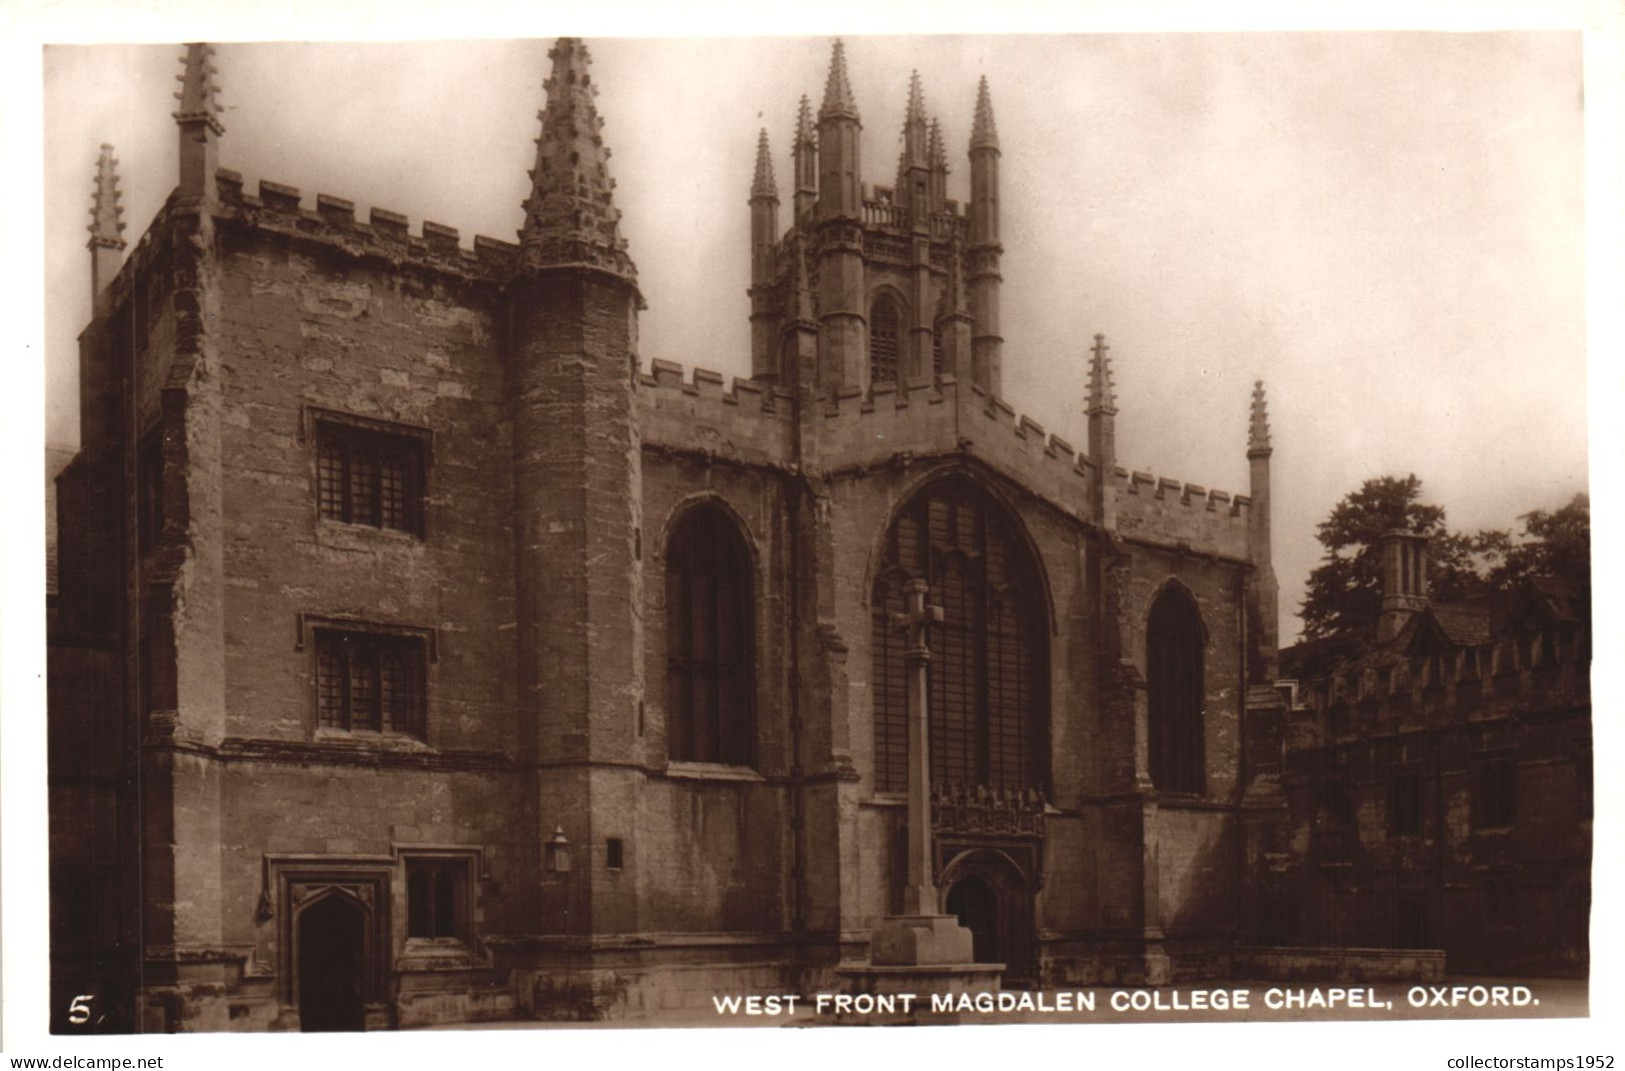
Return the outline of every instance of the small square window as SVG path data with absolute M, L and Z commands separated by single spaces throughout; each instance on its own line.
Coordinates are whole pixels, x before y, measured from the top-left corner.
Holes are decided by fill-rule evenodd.
M 608 838 L 606 849 L 606 864 L 608 868 L 618 870 L 623 868 L 624 862 L 624 855 L 623 840 L 619 838 Z
M 419 939 L 467 939 L 470 929 L 470 858 L 410 858 L 406 859 L 408 937 Z
M 423 497 L 426 486 L 424 441 L 414 435 L 323 420 L 317 422 L 317 497 L 320 516 L 324 519 L 423 535 Z
M 424 736 L 426 705 L 426 662 L 424 641 L 419 637 L 320 628 L 316 633 L 318 723 L 321 728 L 348 731 L 389 732 Z

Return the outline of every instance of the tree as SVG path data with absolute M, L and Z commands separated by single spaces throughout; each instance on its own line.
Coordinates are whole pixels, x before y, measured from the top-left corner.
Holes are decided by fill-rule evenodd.
M 1313 640 L 1354 629 L 1376 626 L 1381 610 L 1381 536 L 1390 531 L 1401 530 L 1429 536 L 1429 589 L 1441 601 L 1468 599 L 1482 590 L 1482 580 L 1475 562 L 1479 539 L 1448 531 L 1444 508 L 1420 502 L 1421 482 L 1413 473 L 1402 479 L 1388 476 L 1370 479 L 1338 503 L 1326 521 L 1319 524 L 1316 535 L 1326 552 L 1321 564 L 1310 574 L 1306 597 L 1299 610 L 1304 623 L 1303 639 Z
M 1481 533 L 1482 552 L 1489 566 L 1485 582 L 1494 590 L 1508 590 L 1535 576 L 1551 577 L 1571 584 L 1588 596 L 1590 588 L 1590 552 L 1589 497 L 1580 492 L 1567 504 L 1554 511 L 1534 510 L 1519 517 L 1524 523 L 1523 539 L 1517 542 L 1506 532 Z
M 1445 603 L 1466 601 L 1484 594 L 1512 591 L 1534 577 L 1551 577 L 1568 582 L 1589 595 L 1590 582 L 1589 498 L 1582 493 L 1556 511 L 1535 510 L 1520 516 L 1525 528 L 1519 538 L 1504 530 L 1486 530 L 1470 535 L 1448 530 L 1444 508 L 1420 502 L 1421 481 L 1413 474 L 1403 478 L 1383 477 L 1367 480 L 1360 489 L 1346 496 L 1318 527 L 1317 537 L 1327 551 L 1320 565 L 1310 573 L 1307 594 L 1299 610 L 1304 623 L 1303 639 L 1314 640 L 1377 624 L 1381 611 L 1381 537 L 1389 531 L 1400 530 L 1428 535 L 1428 590 L 1430 599 Z

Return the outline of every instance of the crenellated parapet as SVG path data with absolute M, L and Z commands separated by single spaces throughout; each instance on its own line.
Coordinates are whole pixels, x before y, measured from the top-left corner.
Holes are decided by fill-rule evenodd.
M 309 208 L 299 188 L 261 179 L 255 194 L 245 191 L 241 174 L 221 168 L 216 177 L 219 219 L 280 240 L 324 247 L 344 256 L 374 260 L 388 267 L 411 267 L 455 275 L 466 280 L 500 284 L 512 276 L 518 262 L 519 245 L 481 235 L 474 236 L 471 246 L 463 246 L 459 229 L 425 219 L 413 234 L 411 221 L 405 215 L 382 208 L 372 207 L 366 220 L 357 219 L 353 201 L 327 194 L 318 194 Z
M 1148 473 L 1114 466 L 1108 478 L 1108 491 L 1115 505 L 1116 531 L 1126 539 L 1161 546 L 1182 552 L 1213 555 L 1240 561 L 1247 560 L 1249 521 L 1253 504 L 1251 498 Z
M 649 372 L 639 374 L 633 398 L 644 452 L 695 456 L 707 461 L 756 467 L 787 468 L 793 461 L 794 408 L 792 395 L 772 385 L 749 379 L 735 378 L 728 385 L 721 373 L 696 367 L 687 378 L 682 364 L 655 358 Z

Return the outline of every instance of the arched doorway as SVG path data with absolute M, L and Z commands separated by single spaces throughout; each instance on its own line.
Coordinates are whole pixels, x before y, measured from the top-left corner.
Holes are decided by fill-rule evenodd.
M 973 934 L 973 959 L 979 963 L 1005 963 L 1005 935 L 1001 932 L 1003 919 L 998 896 L 982 879 L 972 876 L 960 881 L 951 888 L 946 899 L 946 913 L 957 917 L 961 925 Z
M 367 917 L 364 907 L 340 892 L 330 892 L 299 913 L 297 925 L 298 997 L 301 1029 L 306 1032 L 357 1031 L 364 1029 L 365 950 Z
M 943 902 L 944 913 L 957 917 L 961 925 L 972 932 L 975 962 L 1005 964 L 1003 984 L 1018 986 L 1036 980 L 1037 970 L 1034 952 L 1034 888 L 1025 871 L 1000 849 L 978 848 L 961 852 L 944 869 L 942 887 L 947 890 Z

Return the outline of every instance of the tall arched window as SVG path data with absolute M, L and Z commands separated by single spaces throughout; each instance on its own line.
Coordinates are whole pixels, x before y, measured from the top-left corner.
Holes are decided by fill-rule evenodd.
M 1183 590 L 1171 588 L 1158 597 L 1150 614 L 1147 639 L 1147 678 L 1149 709 L 1150 774 L 1154 785 L 1163 792 L 1202 794 L 1205 789 L 1203 709 L 1205 693 L 1203 629 L 1196 606 Z
M 929 738 L 932 784 L 938 787 L 1046 790 L 1047 781 L 1046 693 L 1047 655 L 1038 572 L 1010 520 L 979 487 L 961 477 L 934 482 L 905 507 L 888 535 L 884 563 L 873 590 L 873 685 L 876 781 L 881 792 L 907 789 L 907 672 L 904 662 L 906 635 L 892 625 L 892 615 L 905 610 L 907 581 L 921 577 L 930 584 L 929 602 L 944 609 L 944 621 L 929 628 Z
M 669 755 L 673 760 L 748 765 L 755 759 L 752 669 L 751 576 L 749 552 L 735 522 L 716 506 L 702 505 L 688 511 L 674 530 L 666 550 L 667 729 Z
M 871 384 L 892 383 L 898 382 L 900 343 L 902 328 L 902 318 L 897 304 L 890 296 L 882 295 L 876 299 L 871 308 L 869 346 Z

